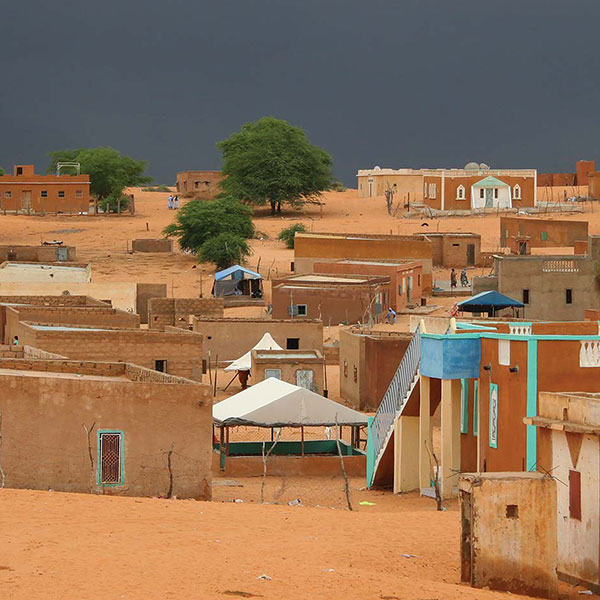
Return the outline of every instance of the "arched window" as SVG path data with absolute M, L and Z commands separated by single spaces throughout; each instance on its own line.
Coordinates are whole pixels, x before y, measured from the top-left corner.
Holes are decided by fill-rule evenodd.
M 458 186 L 457 190 L 457 194 L 456 198 L 459 200 L 464 200 L 465 198 L 465 188 L 462 184 Z
M 513 189 L 513 198 L 515 199 L 519 199 L 519 201 L 522 197 L 521 192 L 521 188 L 519 184 L 516 184 Z

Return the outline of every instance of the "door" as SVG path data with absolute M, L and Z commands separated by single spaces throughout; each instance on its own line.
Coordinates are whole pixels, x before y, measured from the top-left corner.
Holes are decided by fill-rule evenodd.
M 298 370 L 296 373 L 296 385 L 309 390 L 314 391 L 314 372 L 311 370 Z
M 485 191 L 485 208 L 489 208 L 493 207 L 494 201 L 493 203 L 494 197 L 494 190 L 491 188 L 486 188 Z
M 32 208 L 32 192 L 29 190 L 23 190 L 21 196 L 21 210 L 30 212 Z
M 411 303 L 412 295 L 413 280 L 412 276 L 408 276 L 407 279 L 407 303 Z
M 57 261 L 67 261 L 68 259 L 68 248 L 64 247 L 58 247 L 57 250 Z
M 466 251 L 467 266 L 474 266 L 475 246 L 474 244 L 467 244 L 467 253 Z

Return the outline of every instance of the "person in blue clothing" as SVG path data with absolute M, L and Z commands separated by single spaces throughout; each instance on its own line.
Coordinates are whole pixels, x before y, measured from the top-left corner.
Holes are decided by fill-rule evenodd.
M 396 322 L 396 313 L 393 308 L 390 307 L 386 316 L 387 321 L 391 324 L 395 324 Z

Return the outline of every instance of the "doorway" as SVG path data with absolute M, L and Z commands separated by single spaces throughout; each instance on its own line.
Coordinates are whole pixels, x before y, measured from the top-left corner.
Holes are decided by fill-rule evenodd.
M 164 373 L 166 373 L 167 367 L 167 360 L 155 360 L 155 370 Z
M 413 280 L 412 276 L 408 276 L 407 279 L 407 303 L 411 303 L 412 298 L 412 294 Z
M 475 245 L 473 244 L 467 244 L 467 253 L 466 251 L 467 266 L 474 266 L 475 260 L 474 262 L 475 254 Z
M 494 195 L 494 190 L 491 188 L 486 188 L 485 191 L 485 208 L 489 208 L 493 207 Z
M 67 261 L 68 259 L 68 248 L 64 247 L 58 247 L 57 250 L 57 261 L 61 262 L 62 261 Z
M 21 210 L 31 212 L 32 206 L 32 194 L 31 190 L 23 190 L 21 196 Z

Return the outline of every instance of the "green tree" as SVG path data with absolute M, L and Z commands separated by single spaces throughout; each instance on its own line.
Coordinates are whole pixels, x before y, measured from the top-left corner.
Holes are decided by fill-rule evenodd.
M 218 269 L 224 269 L 233 265 L 242 263 L 251 254 L 251 250 L 246 239 L 234 233 L 228 232 L 224 232 L 207 240 L 201 247 L 199 251 L 199 257 L 201 261 L 214 263 Z
M 284 229 L 279 233 L 278 238 L 281 241 L 285 244 L 287 248 L 292 249 L 294 248 L 295 238 L 295 232 L 305 232 L 306 228 L 304 224 L 300 223 L 296 223 Z
M 212 238 L 224 233 L 230 233 L 242 239 L 250 238 L 254 233 L 251 209 L 228 197 L 221 197 L 212 201 L 193 200 L 189 202 L 178 211 L 174 222 L 167 226 L 163 231 L 164 236 L 178 238 L 181 248 L 199 254 L 203 245 Z
M 221 185 L 225 193 L 242 202 L 258 206 L 270 204 L 272 213 L 280 212 L 282 203 L 287 203 L 297 209 L 306 202 L 317 201 L 323 191 L 329 189 L 332 181 L 332 161 L 330 155 L 322 149 L 310 143 L 304 131 L 282 120 L 267 117 L 254 122 L 246 123 L 241 130 L 218 144 L 223 154 L 223 165 L 222 172 L 226 176 Z
M 0 167 L 0 176 L 4 175 L 5 173 L 3 169 L 3 168 Z
M 100 201 L 111 197 L 116 200 L 121 195 L 126 187 L 146 184 L 152 181 L 151 177 L 144 175 L 147 165 L 146 161 L 138 161 L 109 147 L 100 147 L 96 148 L 68 150 L 61 150 L 50 153 L 51 163 L 47 170 L 48 174 L 56 171 L 57 162 L 78 162 L 81 166 L 81 173 L 90 175 L 90 193 Z M 73 174 L 74 170 L 66 168 L 60 172 Z

